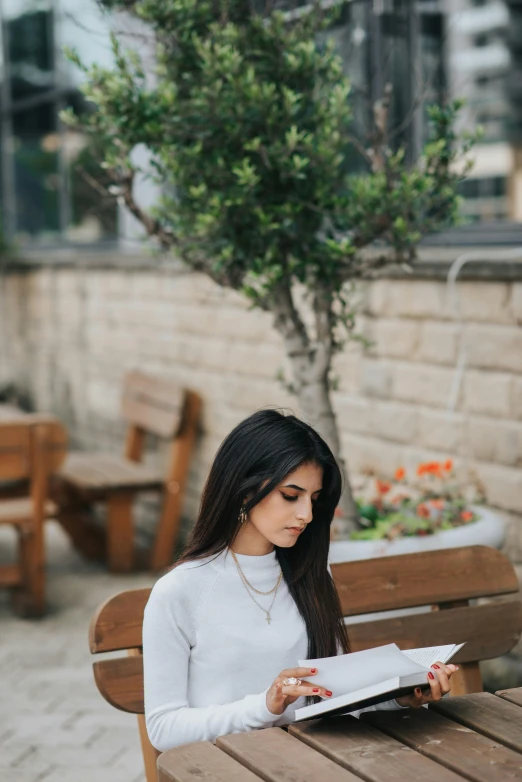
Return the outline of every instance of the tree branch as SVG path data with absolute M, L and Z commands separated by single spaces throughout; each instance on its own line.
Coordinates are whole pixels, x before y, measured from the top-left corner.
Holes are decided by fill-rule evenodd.
M 391 84 L 387 83 L 384 88 L 383 97 L 375 102 L 373 107 L 374 129 L 371 140 L 371 146 L 368 152 L 372 162 L 372 169 L 374 173 L 385 171 L 386 154 L 387 150 L 387 126 L 393 88 Z
M 123 176 L 115 177 L 121 189 L 121 195 L 125 204 L 129 210 L 143 225 L 149 236 L 157 238 L 162 249 L 166 250 L 171 249 L 174 245 L 178 243 L 175 236 L 171 232 L 164 228 L 158 220 L 154 218 L 139 206 L 134 198 L 133 191 L 133 186 L 135 174 L 135 170 L 130 170 Z
M 309 370 L 309 362 L 311 346 L 310 339 L 303 321 L 295 305 L 289 282 L 285 280 L 278 283 L 271 293 L 271 310 L 274 315 L 274 325 L 284 339 L 287 354 L 293 364 L 295 379 L 299 383 Z

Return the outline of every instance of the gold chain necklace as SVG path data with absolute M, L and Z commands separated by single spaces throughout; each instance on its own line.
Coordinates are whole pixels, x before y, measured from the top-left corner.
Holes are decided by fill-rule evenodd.
M 229 549 L 233 558 L 240 575 L 246 586 L 248 586 L 251 590 L 257 594 L 262 595 L 269 595 L 277 591 L 282 579 L 282 572 L 280 572 L 279 577 L 276 584 L 273 588 L 268 591 L 264 592 L 255 588 L 248 580 L 242 570 L 235 554 L 233 550 Z
M 240 567 L 234 552 L 230 550 L 238 570 L 239 576 L 248 595 L 255 604 L 265 613 L 265 617 L 268 624 L 272 623 L 270 613 L 274 604 L 279 586 L 282 580 L 282 571 L 280 574 L 275 587 L 269 592 L 261 592 L 250 585 Z M 273 597 L 268 610 L 261 606 L 251 593 L 249 589 L 249 586 L 260 594 L 269 594 L 273 592 Z

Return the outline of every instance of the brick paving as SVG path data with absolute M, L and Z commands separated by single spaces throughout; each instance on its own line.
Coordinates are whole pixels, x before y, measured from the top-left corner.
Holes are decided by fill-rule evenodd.
M 155 579 L 149 574 L 117 576 L 108 574 L 103 567 L 83 560 L 73 549 L 56 523 L 47 524 L 48 570 L 47 580 L 48 612 L 42 620 L 23 620 L 13 615 L 6 590 L 0 590 L 0 779 L 6 782 L 145 782 L 136 718 L 111 707 L 97 691 L 92 674 L 92 658 L 88 649 L 87 632 L 90 618 L 97 605 L 109 596 L 121 590 L 151 585 Z M 0 528 L 0 561 L 6 561 L 15 545 L 10 530 Z

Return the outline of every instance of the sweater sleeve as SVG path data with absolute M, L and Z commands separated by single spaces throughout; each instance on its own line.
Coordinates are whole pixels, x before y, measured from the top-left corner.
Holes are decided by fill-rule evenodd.
M 146 728 L 152 745 L 161 752 L 183 744 L 205 740 L 213 741 L 217 736 L 271 726 L 281 717 L 271 713 L 266 706 L 266 692 L 247 695 L 242 699 L 231 703 L 195 708 L 189 706 L 187 696 L 191 632 L 187 617 L 182 610 L 173 615 L 172 602 L 162 591 L 154 588 L 145 610 L 143 629 L 143 655 Z

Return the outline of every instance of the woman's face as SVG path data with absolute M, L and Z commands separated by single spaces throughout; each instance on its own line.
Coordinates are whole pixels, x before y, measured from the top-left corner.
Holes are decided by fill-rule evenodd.
M 256 548 L 256 553 L 268 553 L 276 546 L 284 548 L 293 546 L 302 532 L 313 519 L 313 506 L 322 488 L 323 470 L 320 466 L 312 463 L 303 465 L 285 477 L 282 482 L 248 513 L 248 521 L 244 523 L 236 539 L 243 546 L 247 544 Z

